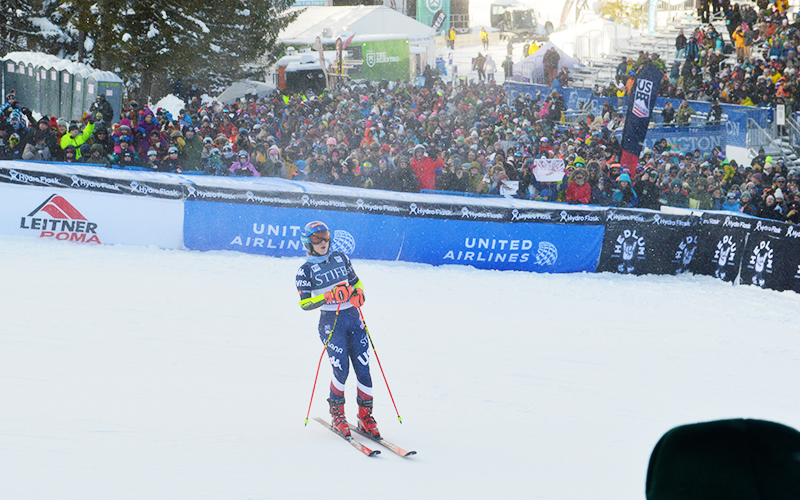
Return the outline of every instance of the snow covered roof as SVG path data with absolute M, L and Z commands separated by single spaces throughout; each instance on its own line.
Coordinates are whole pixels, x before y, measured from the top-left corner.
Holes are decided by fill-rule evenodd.
M 385 6 L 358 6 L 342 7 L 308 6 L 294 22 L 281 32 L 279 41 L 285 44 L 312 44 L 318 36 L 325 36 L 330 40 L 346 33 L 346 38 L 352 34 L 356 35 L 355 41 L 364 41 L 374 39 L 408 38 L 411 43 L 432 41 L 435 34 L 433 28 L 417 21 Z
M 47 68 L 53 68 L 59 71 L 65 70 L 72 74 L 80 74 L 85 77 L 92 75 L 96 80 L 101 81 L 122 82 L 123 80 L 115 74 L 110 72 L 97 70 L 85 64 L 71 61 L 48 54 L 36 52 L 12 52 L 5 55 L 3 59 L 8 61 L 12 61 L 18 64 L 30 64 Z

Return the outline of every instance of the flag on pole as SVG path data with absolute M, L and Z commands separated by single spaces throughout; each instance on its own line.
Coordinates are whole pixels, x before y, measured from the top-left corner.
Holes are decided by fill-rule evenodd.
M 631 178 L 635 176 L 639 161 L 639 156 L 643 148 L 645 139 L 663 76 L 662 72 L 653 65 L 649 64 L 639 71 L 632 93 L 629 98 L 628 107 L 622 139 L 622 154 L 620 160 L 622 168 L 628 170 Z

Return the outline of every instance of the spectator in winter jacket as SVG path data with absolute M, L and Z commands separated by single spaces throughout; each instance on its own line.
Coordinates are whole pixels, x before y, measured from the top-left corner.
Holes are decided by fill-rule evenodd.
M 250 156 L 248 152 L 242 149 L 238 154 L 238 161 L 232 164 L 229 170 L 232 175 L 260 177 L 260 173 L 256 169 L 254 165 L 250 161 Z
M 107 127 L 102 126 L 96 126 L 91 142 L 93 146 L 98 144 L 102 149 L 102 154 L 107 160 L 114 152 L 115 143 L 113 139 L 109 136 Z
M 572 204 L 588 204 L 591 200 L 592 191 L 591 186 L 588 182 L 588 172 L 583 168 L 578 168 L 573 171 L 568 184 L 566 192 L 566 202 Z
M 182 160 L 181 160 L 185 170 L 201 170 L 203 148 L 204 150 L 204 144 L 192 127 L 187 127 L 184 134 L 184 138 L 185 144 L 182 150 Z
M 105 95 L 100 94 L 96 96 L 96 101 L 90 106 L 89 113 L 94 114 L 100 113 L 105 124 L 109 124 L 113 121 L 114 117 L 113 109 L 111 105 L 106 99 Z
M 444 167 L 444 159 L 440 156 L 435 160 L 431 159 L 426 153 L 425 145 L 419 144 L 414 147 L 414 157 L 411 161 L 411 168 L 416 175 L 419 182 L 419 189 L 428 189 L 432 190 L 436 189 L 435 182 L 435 171 Z
M 69 133 L 61 138 L 61 147 L 64 151 L 68 146 L 72 146 L 75 148 L 76 160 L 79 160 L 81 155 L 80 146 L 87 142 L 92 135 L 94 131 L 95 126 L 92 119 L 89 117 L 89 123 L 84 128 L 82 133 L 79 126 L 77 123 L 72 123 L 69 127 Z
M 152 129 L 146 139 L 141 143 L 138 154 L 140 158 L 148 156 L 148 151 L 151 149 L 155 150 L 158 156 L 159 161 L 167 156 L 168 145 L 166 139 L 163 138 L 157 129 Z
M 47 136 L 45 132 L 37 131 L 34 136 L 34 140 L 26 144 L 22 154 L 22 159 L 30 161 L 51 161 L 52 159 L 49 147 L 47 144 Z
M 658 172 L 654 169 L 648 169 L 641 175 L 641 179 L 633 186 L 639 198 L 638 207 L 659 210 L 661 204 L 659 203 L 660 191 L 656 183 L 658 179 Z
M 740 212 L 741 205 L 737 200 L 735 192 L 730 191 L 727 195 L 726 200 L 722 206 L 722 210 L 738 213 Z
M 638 206 L 638 197 L 636 192 L 632 187 L 631 180 L 628 173 L 622 173 L 617 181 L 618 187 L 613 191 L 612 200 L 614 206 L 630 208 Z

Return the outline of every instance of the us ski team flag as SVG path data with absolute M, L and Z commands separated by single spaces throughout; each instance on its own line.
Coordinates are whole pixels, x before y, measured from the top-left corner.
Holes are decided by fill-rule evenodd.
M 627 168 L 632 178 L 635 176 L 640 154 L 644 146 L 645 139 L 663 75 L 654 65 L 648 64 L 639 71 L 632 94 L 629 98 L 628 109 L 622 139 L 622 154 L 620 162 L 623 169 Z

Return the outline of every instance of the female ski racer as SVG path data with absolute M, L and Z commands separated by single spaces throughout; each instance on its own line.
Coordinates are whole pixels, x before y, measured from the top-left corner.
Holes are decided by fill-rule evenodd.
M 301 240 L 307 251 L 306 263 L 301 266 L 296 276 L 296 286 L 300 295 L 300 306 L 305 310 L 320 309 L 319 335 L 325 346 L 333 369 L 329 402 L 333 429 L 345 437 L 351 435 L 344 413 L 344 390 L 351 360 L 357 378 L 358 428 L 379 439 L 380 434 L 372 414 L 373 405 L 372 384 L 369 366 L 369 342 L 366 330 L 358 310 L 364 303 L 363 287 L 346 255 L 337 251 L 331 251 L 331 234 L 324 222 L 314 221 L 306 225 L 301 235 Z

